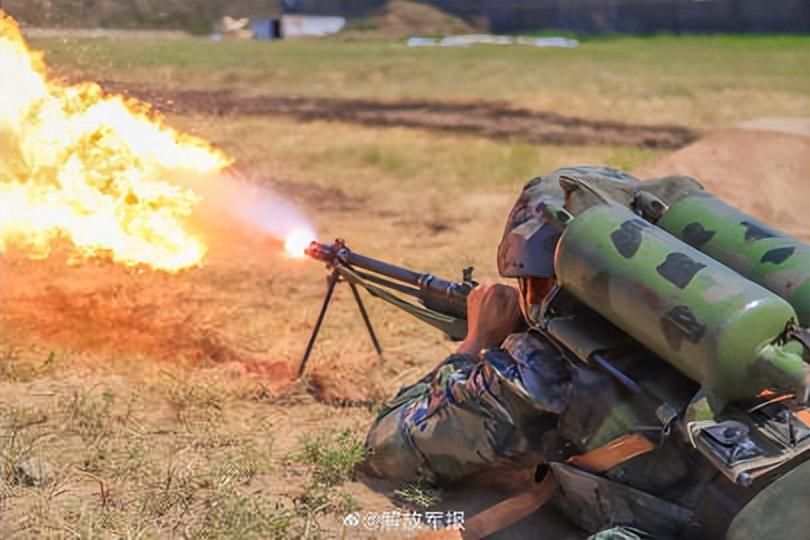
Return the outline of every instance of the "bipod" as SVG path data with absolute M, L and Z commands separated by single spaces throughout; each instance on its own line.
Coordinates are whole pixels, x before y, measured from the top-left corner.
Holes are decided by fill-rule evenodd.
M 327 288 L 321 309 L 300 364 L 297 378 L 301 378 L 305 370 L 306 365 L 323 322 L 328 307 L 337 284 L 342 281 L 347 281 L 341 277 L 340 271 L 337 267 L 333 267 L 327 278 Z M 348 281 L 350 287 L 357 305 L 374 347 L 378 355 L 382 355 L 382 350 L 357 287 L 354 282 Z

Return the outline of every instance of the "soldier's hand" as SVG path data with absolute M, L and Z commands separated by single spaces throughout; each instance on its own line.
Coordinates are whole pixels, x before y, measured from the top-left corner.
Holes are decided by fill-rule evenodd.
M 522 316 L 519 305 L 519 294 L 516 288 L 502 284 L 488 283 L 482 283 L 471 291 L 467 299 L 467 319 L 468 331 L 467 336 L 460 346 L 457 352 L 464 353 L 476 354 L 483 349 L 499 346 L 509 334 L 520 330 L 522 322 Z

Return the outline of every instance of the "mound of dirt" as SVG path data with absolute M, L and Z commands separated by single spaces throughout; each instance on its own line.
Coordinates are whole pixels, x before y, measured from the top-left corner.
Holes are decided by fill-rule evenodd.
M 749 214 L 785 232 L 805 241 L 810 241 L 810 118 L 769 118 L 749 121 L 734 127 L 714 132 L 694 143 L 661 158 L 634 171 L 639 177 L 646 178 L 675 174 L 695 176 L 708 190 Z
M 431 36 L 442 36 L 460 34 L 467 34 L 475 31 L 475 29 L 462 20 L 437 8 L 414 1 L 404 0 L 392 0 L 376 14 L 371 17 L 365 33 L 387 38 L 399 39 L 416 35 Z M 358 25 L 350 25 L 347 31 L 358 30 Z

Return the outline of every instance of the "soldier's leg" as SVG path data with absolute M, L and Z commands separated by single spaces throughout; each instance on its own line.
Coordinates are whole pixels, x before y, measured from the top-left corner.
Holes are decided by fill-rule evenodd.
M 515 382 L 486 360 L 478 362 L 471 355 L 453 355 L 429 375 L 413 386 L 403 389 L 393 401 L 380 415 L 372 427 L 366 441 L 366 469 L 373 475 L 402 480 L 452 481 L 468 476 L 497 462 L 513 460 L 531 454 L 535 449 L 516 426 L 513 411 L 515 400 Z

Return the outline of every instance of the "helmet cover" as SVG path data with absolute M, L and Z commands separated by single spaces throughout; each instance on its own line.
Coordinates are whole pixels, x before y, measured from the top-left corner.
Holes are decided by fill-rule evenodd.
M 620 171 L 604 167 L 583 166 L 558 169 L 547 175 L 534 178 L 525 185 L 518 199 L 510 212 L 498 250 L 497 260 L 499 273 L 503 277 L 550 277 L 554 275 L 553 260 L 554 252 L 561 232 L 544 216 L 547 207 L 566 207 L 566 193 L 560 183 L 561 178 L 574 178 L 586 181 L 596 178 L 620 185 L 632 185 L 638 182 L 634 177 Z

